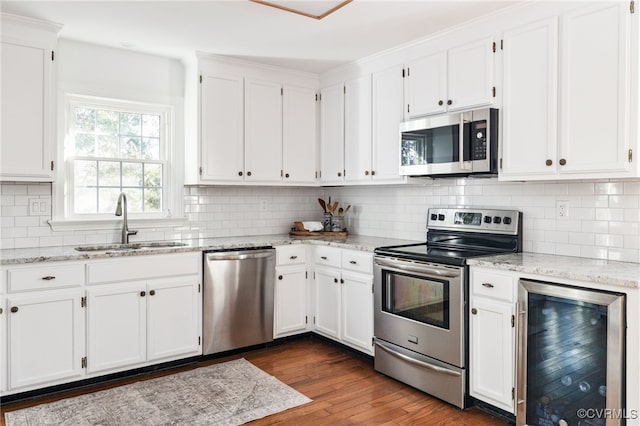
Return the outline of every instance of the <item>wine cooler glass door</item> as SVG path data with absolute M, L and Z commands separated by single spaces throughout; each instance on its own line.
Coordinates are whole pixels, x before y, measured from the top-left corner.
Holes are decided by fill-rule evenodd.
M 540 282 L 521 280 L 519 284 L 518 305 L 519 320 L 518 329 L 518 360 L 517 425 L 568 425 L 591 426 L 611 424 L 611 420 L 597 413 L 605 413 L 605 409 L 619 410 L 623 408 L 622 393 L 624 381 L 624 295 L 595 291 Z

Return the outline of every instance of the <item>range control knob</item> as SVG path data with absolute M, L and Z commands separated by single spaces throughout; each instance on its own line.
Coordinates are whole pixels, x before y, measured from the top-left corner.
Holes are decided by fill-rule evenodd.
M 433 221 L 437 220 L 438 216 L 437 214 L 433 214 L 433 212 L 430 216 L 430 219 Z
M 445 219 L 445 215 L 443 214 L 439 214 L 438 216 L 438 220 L 440 221 L 444 221 Z
M 503 219 L 503 223 L 506 225 L 507 225 L 511 224 L 512 220 L 510 217 L 505 216 Z
M 493 223 L 496 224 L 500 224 L 502 222 L 502 218 L 497 216 L 496 215 L 493 219 Z
M 484 216 L 484 223 L 487 223 L 488 224 L 492 222 L 492 217 L 490 216 Z

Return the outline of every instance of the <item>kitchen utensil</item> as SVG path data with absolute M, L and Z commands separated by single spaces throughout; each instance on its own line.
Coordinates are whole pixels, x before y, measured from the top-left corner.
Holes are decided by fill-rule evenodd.
M 346 214 L 349 210 L 351 207 L 351 205 L 348 205 L 346 209 L 344 210 L 342 214 L 343 216 L 346 215 Z
M 341 218 L 343 215 L 344 210 L 341 206 L 338 210 L 338 214 Z
M 327 212 L 327 208 L 326 203 L 323 199 L 319 198 L 318 197 L 318 201 L 322 208 L 325 213 Z

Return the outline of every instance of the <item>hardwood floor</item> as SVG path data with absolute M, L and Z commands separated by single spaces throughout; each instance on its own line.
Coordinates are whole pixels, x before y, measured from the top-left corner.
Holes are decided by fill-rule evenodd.
M 123 379 L 113 383 L 97 385 L 89 389 L 77 390 L 2 406 L 0 410 L 2 414 L 0 425 L 5 426 L 3 413 L 10 411 L 117 386 L 139 380 L 144 380 L 176 372 L 243 357 L 258 367 L 312 399 L 314 402 L 251 422 L 251 426 L 264 425 L 441 425 L 491 426 L 506 425 L 506 422 L 474 408 L 461 410 L 374 371 L 372 362 L 343 348 L 314 337 L 305 338 L 270 347 L 223 358 L 205 361 L 194 365 L 134 378 Z

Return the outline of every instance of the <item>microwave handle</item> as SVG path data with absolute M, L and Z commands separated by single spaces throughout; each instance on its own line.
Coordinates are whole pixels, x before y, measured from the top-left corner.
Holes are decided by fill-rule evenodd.
M 464 134 L 465 114 L 461 112 L 459 123 L 459 166 L 460 170 L 470 170 L 472 169 L 471 165 L 467 166 L 464 161 Z

